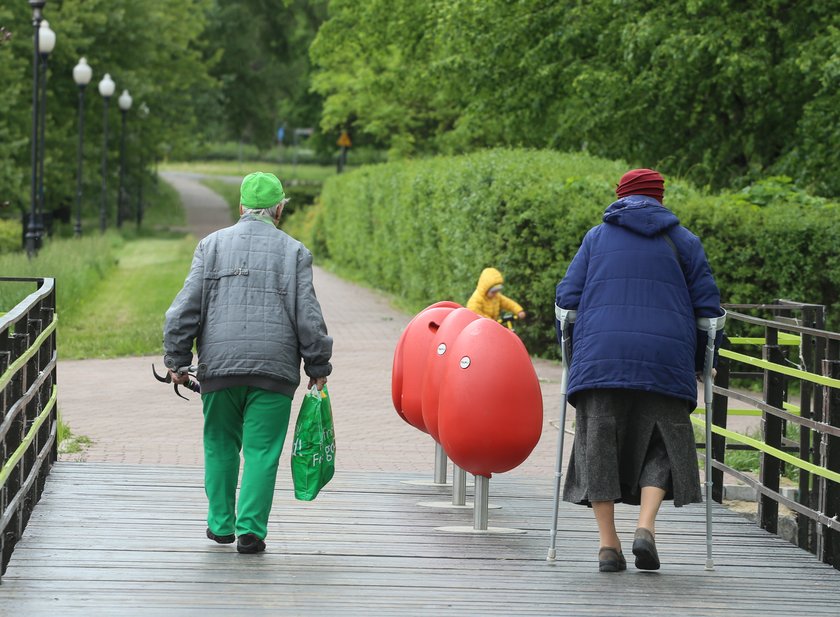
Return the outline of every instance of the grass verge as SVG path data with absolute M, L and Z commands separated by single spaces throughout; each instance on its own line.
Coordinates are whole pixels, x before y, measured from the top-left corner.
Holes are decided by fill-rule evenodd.
M 10 277 L 56 278 L 57 307 L 59 314 L 86 296 L 91 288 L 115 266 L 116 252 L 125 241 L 117 234 L 110 232 L 104 235 L 97 234 L 80 238 L 60 238 L 47 241 L 37 255 L 31 259 L 21 252 L 0 255 L 0 272 Z M 36 290 L 35 283 L 3 282 L 0 286 L 0 312 L 8 312 L 29 294 Z
M 165 311 L 183 284 L 195 245 L 194 237 L 169 237 L 139 238 L 125 244 L 119 252 L 119 262 L 112 272 L 98 283 L 83 300 L 63 313 L 59 328 L 59 342 L 62 358 L 105 358 L 162 353 L 162 328 Z
M 336 174 L 336 167 L 307 164 L 296 165 L 269 163 L 261 161 L 202 161 L 200 162 L 171 162 L 160 166 L 161 171 L 179 171 L 213 175 L 223 175 L 242 176 L 255 171 L 261 171 L 273 173 L 282 180 L 293 180 L 319 183 Z

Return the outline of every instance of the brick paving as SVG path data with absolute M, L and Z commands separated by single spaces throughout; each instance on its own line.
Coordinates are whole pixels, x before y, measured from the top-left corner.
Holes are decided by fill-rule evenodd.
M 315 268 L 315 288 L 334 342 L 333 371 L 329 381 L 336 426 L 339 467 L 348 470 L 371 471 L 407 471 L 433 474 L 434 443 L 431 437 L 406 424 L 394 411 L 390 396 L 391 365 L 397 340 L 412 316 L 393 308 L 383 294 L 348 282 L 320 268 Z M 198 396 L 187 392 L 190 402 L 177 398 L 170 387 L 157 383 L 151 375 L 152 362 L 162 371 L 161 356 L 100 360 L 58 361 L 59 412 L 75 434 L 89 437 L 93 443 L 81 453 L 63 454 L 61 459 L 137 464 L 183 465 L 203 465 L 201 442 L 201 404 Z M 558 433 L 560 365 L 535 358 L 534 366 L 541 383 L 544 405 L 543 435 L 529 459 L 509 474 L 549 477 L 553 474 Z M 189 175 L 169 173 L 163 176 L 178 189 L 186 206 L 188 226 L 198 238 L 230 222 L 224 201 Z M 288 446 L 281 462 L 281 469 L 288 469 Z M 300 389 L 293 405 L 293 421 L 302 393 Z M 574 412 L 570 407 L 566 425 L 571 427 Z M 571 446 L 571 438 L 567 438 L 566 459 Z

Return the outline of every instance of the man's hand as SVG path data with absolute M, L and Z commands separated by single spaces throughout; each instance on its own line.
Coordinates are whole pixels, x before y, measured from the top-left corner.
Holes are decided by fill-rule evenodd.
M 173 383 L 180 385 L 185 385 L 189 380 L 189 375 L 186 373 L 179 373 L 170 369 L 169 368 L 169 372 L 172 378 Z
M 698 382 L 702 382 L 704 378 L 704 376 L 703 371 L 697 371 L 696 374 L 696 378 Z M 713 382 L 716 377 L 717 372 L 716 368 L 712 368 L 711 374 Z
M 525 311 L 520 311 L 517 316 L 519 320 L 524 320 L 526 316 L 526 315 Z
M 319 391 L 323 389 L 327 382 L 327 377 L 320 377 L 318 378 L 310 378 L 308 384 L 307 389 L 311 389 L 315 385 Z

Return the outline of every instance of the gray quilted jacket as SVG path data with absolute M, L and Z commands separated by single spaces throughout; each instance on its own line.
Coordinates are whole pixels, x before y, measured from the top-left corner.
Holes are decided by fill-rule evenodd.
M 199 366 L 198 375 L 204 393 L 236 385 L 253 385 L 292 396 L 300 381 L 300 360 L 304 359 L 304 372 L 314 378 L 330 375 L 332 345 L 312 283 L 312 255 L 305 246 L 257 215 L 246 213 L 236 224 L 208 235 L 197 245 L 189 273 L 181 290 L 166 313 L 164 332 L 165 365 L 172 369 L 191 364 L 193 341 L 197 348 Z

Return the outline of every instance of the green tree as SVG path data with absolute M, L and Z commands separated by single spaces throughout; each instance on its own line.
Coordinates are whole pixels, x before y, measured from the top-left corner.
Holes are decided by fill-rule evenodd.
M 123 89 L 129 89 L 135 102 L 128 118 L 130 153 L 135 174 L 141 148 L 147 151 L 146 161 L 184 150 L 202 129 L 203 119 L 214 114 L 214 80 L 210 77 L 201 38 L 211 0 L 147 0 L 141 3 L 128 0 L 68 0 L 47 3 L 43 14 L 57 35 L 57 44 L 49 59 L 45 155 L 46 210 L 67 211 L 75 195 L 78 93 L 71 70 L 81 56 L 85 56 L 95 72 L 86 94 L 85 185 L 91 188 L 97 185 L 102 144 L 103 105 L 96 85 L 107 71 L 118 87 L 110 108 L 109 170 L 114 173 L 108 185 L 115 188 L 120 124 L 116 99 Z M 5 86 L 0 91 L 0 175 L 0 201 L 6 199 L 26 209 L 29 203 L 31 113 L 32 37 L 31 13 L 26 2 L 0 7 L 0 22 L 14 34 L 12 40 L 0 49 L 0 78 Z M 141 121 L 137 112 L 142 102 L 150 109 L 149 117 Z M 89 189 L 86 208 L 97 207 Z
M 326 97 L 321 124 L 322 131 L 332 131 L 339 127 L 353 126 L 401 155 L 412 153 L 439 130 L 445 130 L 457 116 L 440 96 L 438 88 L 446 85 L 434 82 L 436 34 L 438 30 L 437 13 L 442 1 L 416 2 L 409 0 L 370 0 L 362 3 L 351 0 L 334 0 L 329 7 L 329 19 L 322 26 L 310 49 L 313 61 L 320 69 L 313 78 L 313 88 Z
M 281 6 L 267 0 L 215 0 L 210 16 L 210 25 L 204 39 L 208 41 L 207 53 L 214 59 L 212 73 L 221 83 L 220 99 L 223 115 L 221 137 L 240 139 L 264 148 L 271 145 L 280 126 L 316 126 L 321 108 L 321 97 L 310 90 L 308 47 L 326 16 L 326 0 L 284 0 Z
M 840 181 L 826 181 L 820 170 L 832 166 L 838 151 L 838 40 L 840 0 L 816 3 L 803 0 L 534 0 L 431 0 L 419 3 L 402 0 L 334 0 L 310 51 L 318 71 L 312 84 L 325 98 L 322 128 L 351 124 L 401 155 L 428 152 L 454 152 L 499 145 L 550 147 L 568 151 L 585 150 L 598 155 L 661 168 L 714 188 L 748 182 L 766 173 L 781 171 L 824 192 L 840 190 Z

